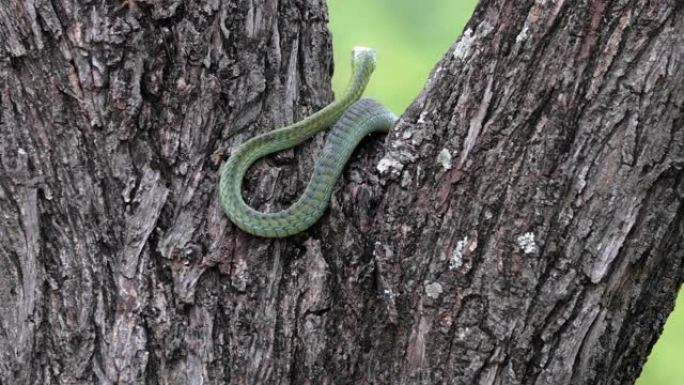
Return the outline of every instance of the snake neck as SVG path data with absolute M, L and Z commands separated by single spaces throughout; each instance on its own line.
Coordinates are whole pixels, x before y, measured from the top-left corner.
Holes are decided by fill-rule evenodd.
M 340 98 L 335 100 L 324 108 L 316 112 L 307 118 L 281 129 L 273 131 L 277 136 L 281 133 L 288 133 L 285 135 L 290 135 L 290 133 L 296 133 L 297 138 L 291 138 L 293 144 L 298 144 L 311 137 L 317 133 L 333 125 L 352 104 L 362 97 L 374 68 L 370 64 L 361 62 L 352 64 L 352 74 L 346 89 Z
M 342 98 L 344 102 L 344 110 L 345 110 L 361 97 L 369 81 L 373 69 L 368 63 L 355 63 L 352 67 L 352 75 L 346 90 Z

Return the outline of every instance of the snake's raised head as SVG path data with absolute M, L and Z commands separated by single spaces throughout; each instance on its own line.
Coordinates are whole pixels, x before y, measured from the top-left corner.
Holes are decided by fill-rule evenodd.
M 352 53 L 352 66 L 353 70 L 357 71 L 361 70 L 368 71 L 369 75 L 375 69 L 377 58 L 376 52 L 373 48 L 361 47 L 358 46 L 353 48 Z

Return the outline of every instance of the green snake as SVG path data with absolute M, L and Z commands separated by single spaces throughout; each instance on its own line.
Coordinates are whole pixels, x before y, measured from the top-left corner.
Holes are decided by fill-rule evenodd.
M 285 237 L 302 232 L 315 223 L 323 214 L 329 203 L 333 188 L 345 165 L 358 143 L 368 134 L 374 132 L 388 132 L 395 122 L 397 118 L 391 111 L 372 99 L 359 100 L 376 65 L 376 55 L 373 49 L 357 47 L 352 50 L 352 75 L 346 91 L 342 97 L 306 118 L 292 124 L 249 139 L 237 148 L 222 166 L 220 171 L 219 192 L 220 202 L 228 218 L 239 228 L 251 234 L 263 237 L 276 238 Z M 272 153 L 296 146 L 320 131 L 334 124 L 323 148 L 315 164 L 313 174 L 300 198 L 288 208 L 274 213 L 266 213 L 255 210 L 245 203 L 242 196 L 242 181 L 248 168 L 258 159 Z

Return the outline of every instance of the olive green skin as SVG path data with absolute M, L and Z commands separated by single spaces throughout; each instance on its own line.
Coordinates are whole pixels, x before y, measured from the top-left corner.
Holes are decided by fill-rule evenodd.
M 352 77 L 346 92 L 342 97 L 305 119 L 288 126 L 254 137 L 242 144 L 222 166 L 220 171 L 219 192 L 220 202 L 228 218 L 241 229 L 251 234 L 263 237 L 274 238 L 286 237 L 304 231 L 316 222 L 323 214 L 329 203 L 333 188 L 351 154 L 360 141 L 371 132 L 388 132 L 397 118 L 390 110 L 370 99 L 358 100 L 362 94 L 375 67 L 376 59 L 374 50 L 358 47 L 352 51 Z M 273 213 L 264 213 L 253 209 L 244 202 L 242 195 L 242 181 L 248 168 L 258 159 L 272 153 L 295 146 L 335 123 L 315 164 L 312 176 L 303 194 L 293 205 L 282 211 Z

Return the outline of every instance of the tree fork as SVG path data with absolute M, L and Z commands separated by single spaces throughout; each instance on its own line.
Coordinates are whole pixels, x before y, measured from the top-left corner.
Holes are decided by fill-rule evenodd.
M 189 1 L 107 3 L 9 0 L 0 10 L 0 254 L 0 382 L 22 384 L 65 383 L 126 383 L 541 384 L 621 384 L 633 382 L 660 332 L 684 277 L 683 92 L 684 8 L 678 1 L 481 1 L 461 36 L 437 65 L 425 87 L 386 140 L 362 144 L 337 187 L 328 214 L 306 234 L 284 240 L 266 240 L 245 235 L 227 221 L 216 199 L 218 168 L 231 150 L 248 138 L 309 115 L 331 101 L 332 56 L 325 1 L 317 0 L 200 3 Z M 258 209 L 275 210 L 290 203 L 304 187 L 325 134 L 309 143 L 256 164 L 247 176 L 245 196 Z

